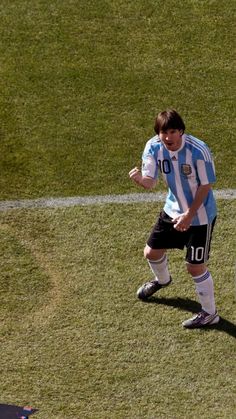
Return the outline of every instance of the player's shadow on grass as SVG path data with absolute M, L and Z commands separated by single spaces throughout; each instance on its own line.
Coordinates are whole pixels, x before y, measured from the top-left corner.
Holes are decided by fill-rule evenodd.
M 188 311 L 192 313 L 197 313 L 200 311 L 201 307 L 199 303 L 190 299 L 178 298 L 167 298 L 163 297 L 159 298 L 153 296 L 153 297 L 148 298 L 147 303 L 151 303 L 153 304 L 170 306 L 178 309 L 184 311 Z M 216 329 L 224 332 L 236 338 L 236 325 L 231 322 L 220 316 L 220 321 L 218 324 L 207 327 L 202 328 L 201 330 L 203 330 Z

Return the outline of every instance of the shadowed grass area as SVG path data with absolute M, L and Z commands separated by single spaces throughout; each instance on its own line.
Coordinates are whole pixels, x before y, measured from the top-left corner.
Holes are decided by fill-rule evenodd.
M 180 251 L 171 251 L 169 255 L 170 268 L 173 276 L 173 285 L 145 304 L 136 299 L 136 288 L 151 275 L 142 255 L 142 249 L 158 209 L 158 204 L 103 205 L 65 209 L 15 210 L 0 214 L 2 252 L 9 256 L 16 270 L 8 272 L 5 266 L 6 259 L 1 259 L 1 269 L 3 276 L 1 283 L 1 298 L 11 298 L 14 304 L 0 305 L 1 325 L 1 396 L 4 403 L 10 402 L 30 404 L 40 409 L 36 417 L 65 418 L 174 418 L 201 417 L 205 419 L 233 418 L 235 409 L 235 339 L 236 335 L 234 254 L 235 246 L 235 226 L 229 222 L 228 214 L 234 215 L 234 202 L 219 201 L 219 220 L 216 226 L 209 267 L 214 278 L 217 306 L 222 319 L 219 325 L 203 330 L 183 330 L 180 322 L 199 309 L 192 282 L 185 270 L 184 253 Z M 22 305 L 22 285 L 25 281 L 24 300 Z

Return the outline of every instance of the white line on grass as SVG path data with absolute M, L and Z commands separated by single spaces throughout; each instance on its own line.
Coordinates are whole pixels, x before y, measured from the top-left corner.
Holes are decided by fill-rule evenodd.
M 130 193 L 132 194 L 93 196 L 83 196 L 59 198 L 43 198 L 28 200 L 30 199 L 20 200 L 4 201 L 0 201 L 0 211 L 6 211 L 11 209 L 34 208 L 55 208 L 75 206 L 80 206 L 115 203 L 121 204 L 128 203 L 156 202 L 164 201 L 167 193 Z M 236 189 L 223 189 L 221 190 L 215 190 L 214 194 L 217 199 L 234 200 L 236 197 Z

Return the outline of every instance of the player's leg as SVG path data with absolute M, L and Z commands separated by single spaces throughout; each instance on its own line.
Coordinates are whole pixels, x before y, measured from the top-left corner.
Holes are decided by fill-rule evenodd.
M 209 314 L 215 314 L 216 310 L 215 300 L 214 295 L 214 286 L 212 277 L 206 265 L 207 264 L 194 265 L 187 263 L 187 269 L 191 276 L 194 282 L 197 295 L 201 305 L 202 309 Z
M 146 283 L 139 288 L 137 292 L 137 295 L 140 299 L 144 300 L 148 298 L 161 288 L 168 286 L 171 282 L 171 277 L 168 268 L 166 252 L 165 248 L 162 248 L 162 244 L 165 244 L 164 239 L 165 238 L 170 236 L 169 233 L 170 228 L 173 229 L 173 224 L 172 226 L 168 223 L 163 221 L 163 217 L 161 213 L 151 233 L 146 245 L 144 249 L 144 256 L 147 260 L 150 268 L 154 276 L 154 279 Z M 167 247 L 171 248 L 170 244 L 170 240 L 166 241 Z
M 167 263 L 167 258 L 165 249 L 153 249 L 147 244 L 144 249 L 144 255 L 148 262 L 150 268 L 155 278 L 145 283 L 138 289 L 137 294 L 138 298 L 145 300 L 162 288 L 167 286 L 171 283 L 171 279 L 168 268 Z
M 147 260 L 148 263 L 151 270 L 154 275 L 154 280 L 158 280 L 159 284 L 165 284 L 169 283 L 170 279 L 170 277 L 167 260 L 166 250 L 164 249 L 152 249 L 147 243 L 144 249 L 144 256 Z
M 207 267 L 206 263 L 209 257 L 210 246 L 214 224 L 190 228 L 192 232 L 187 248 L 187 253 L 186 257 L 187 261 L 187 269 L 191 276 L 195 284 L 195 289 L 202 309 L 200 313 L 187 321 L 183 322 L 183 326 L 192 328 L 195 327 L 200 327 L 213 324 L 218 323 L 219 319 L 217 312 L 215 303 L 213 279 Z

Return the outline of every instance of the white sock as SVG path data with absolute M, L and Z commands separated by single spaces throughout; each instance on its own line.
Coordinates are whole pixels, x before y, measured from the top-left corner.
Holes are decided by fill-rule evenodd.
M 157 260 L 149 260 L 148 258 L 148 263 L 150 267 L 151 270 L 155 276 L 155 280 L 156 278 L 160 284 L 164 284 L 169 282 L 170 280 L 170 276 L 167 263 L 167 257 L 165 254 L 161 259 Z
M 214 295 L 214 287 L 213 280 L 211 275 L 207 270 L 205 273 L 197 277 L 193 277 L 193 279 L 195 283 L 196 292 L 203 310 L 207 312 L 209 314 L 215 314 L 216 311 Z

